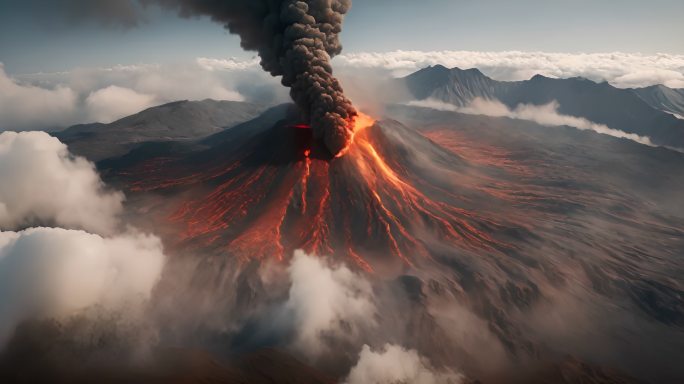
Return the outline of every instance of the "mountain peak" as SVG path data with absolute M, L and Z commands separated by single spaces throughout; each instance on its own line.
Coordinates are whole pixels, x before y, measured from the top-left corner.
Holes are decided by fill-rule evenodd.
M 450 69 L 445 66 L 440 64 L 438 64 L 436 65 L 427 67 L 427 69 L 437 70 L 442 71 L 447 71 Z
M 485 76 L 479 69 L 475 68 L 463 69 L 456 67 L 455 67 L 451 69 L 451 72 L 462 73 L 468 74 L 472 75 Z
M 529 80 L 534 81 L 547 80 L 552 78 L 550 78 L 540 74 L 536 74 Z

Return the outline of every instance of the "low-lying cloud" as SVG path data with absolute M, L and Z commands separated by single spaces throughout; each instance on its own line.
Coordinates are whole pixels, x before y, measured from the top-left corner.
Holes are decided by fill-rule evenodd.
M 160 240 L 156 237 L 133 232 L 109 237 L 103 237 L 85 232 L 58 228 L 33 228 L 20 232 L 0 232 L 0 347 L 7 341 L 16 325 L 25 320 L 48 318 L 64 320 L 85 310 L 94 307 L 107 311 L 130 311 L 137 305 L 149 299 L 153 288 L 160 277 L 165 260 Z
M 94 308 L 105 312 L 118 311 L 128 316 L 137 305 L 149 299 L 153 289 L 161 275 L 165 260 L 161 240 L 155 236 L 144 234 L 131 227 L 122 231 L 121 217 L 123 196 L 120 192 L 107 190 L 92 164 L 85 159 L 72 156 L 63 143 L 43 132 L 2 132 L 0 139 L 0 349 L 8 341 L 17 325 L 24 321 L 38 319 L 66 320 Z
M 556 101 L 543 105 L 521 104 L 512 110 L 498 100 L 489 100 L 481 98 L 475 98 L 467 107 L 460 107 L 434 99 L 411 101 L 408 105 L 467 114 L 510 118 L 531 121 L 544 126 L 568 126 L 583 130 L 589 130 L 597 133 L 630 140 L 644 145 L 655 146 L 648 137 L 626 132 L 611 128 L 605 125 L 592 122 L 586 118 L 564 115 L 558 112 L 560 105 Z
M 218 62 L 199 59 L 192 63 L 181 65 L 162 65 L 148 64 L 125 66 L 120 65 L 107 68 L 78 68 L 67 72 L 8 75 L 0 62 L 0 131 L 53 130 L 77 124 L 95 122 L 109 123 L 155 105 L 181 100 L 202 100 L 207 99 L 254 102 L 268 104 L 283 102 L 288 99 L 287 92 L 276 80 L 261 72 L 258 66 L 246 65 L 228 66 L 229 59 Z
M 70 229 L 83 229 L 95 233 L 108 234 L 115 231 L 117 224 L 117 215 L 122 211 L 123 194 L 106 188 L 96 171 L 94 165 L 83 158 L 73 157 L 63 143 L 43 132 L 1 132 L 0 140 L 0 230 L 15 230 L 33 226 L 53 225 Z
M 390 344 L 386 344 L 383 348 L 374 352 L 368 345 L 364 345 L 359 355 L 359 360 L 352 368 L 344 384 L 391 384 L 402 383 L 425 384 L 457 384 L 463 382 L 463 376 L 448 370 L 436 370 L 428 360 L 421 356 L 414 350 L 407 350 L 402 347 Z
M 78 101 L 78 94 L 68 87 L 61 84 L 51 88 L 22 84 L 7 76 L 0 62 L 0 130 L 24 130 L 38 128 L 51 128 L 71 124 L 75 121 L 74 114 Z
M 94 92 L 89 95 L 85 100 L 86 106 L 89 111 L 92 120 L 103 123 L 109 123 L 115 121 L 123 116 L 127 116 L 156 105 L 156 97 L 148 94 L 142 94 L 130 89 L 113 85 Z
M 672 88 L 684 88 L 684 55 L 664 54 L 648 55 L 618 52 L 606 53 L 558 53 L 513 51 L 493 52 L 463 51 L 400 51 L 347 53 L 336 57 L 337 65 L 343 67 L 382 69 L 392 72 L 396 76 L 404 76 L 428 66 L 440 64 L 449 67 L 458 67 L 462 69 L 477 68 L 489 76 L 497 80 L 527 80 L 537 74 L 556 78 L 583 77 L 596 81 L 607 81 L 618 88 L 639 87 L 662 84 Z

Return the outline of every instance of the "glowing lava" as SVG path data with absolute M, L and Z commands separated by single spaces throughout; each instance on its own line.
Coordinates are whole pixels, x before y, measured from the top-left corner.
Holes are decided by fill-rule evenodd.
M 372 117 L 360 113 L 354 120 L 353 136 L 348 146 L 335 158 L 326 157 L 320 148 L 314 145 L 307 126 L 282 124 L 256 134 L 252 132 L 235 132 L 235 136 L 217 147 L 191 157 L 154 163 L 160 167 L 139 165 L 134 188 L 141 191 L 174 189 L 191 198 L 180 203 L 168 216 L 170 221 L 183 226 L 182 239 L 186 244 L 228 253 L 241 260 L 271 257 L 281 260 L 298 248 L 308 252 L 346 258 L 370 273 L 381 267 L 395 271 L 414 267 L 434 254 L 434 244 L 445 244 L 454 249 L 498 251 L 507 246 L 488 235 L 484 228 L 495 228 L 498 224 L 460 206 L 459 196 L 423 177 L 424 172 L 409 154 L 436 152 L 441 156 L 452 156 L 421 135 L 400 125 L 378 125 Z
M 370 127 L 375 124 L 376 120 L 370 116 L 361 112 L 357 112 L 357 115 L 353 119 L 352 124 L 352 134 L 350 139 L 346 146 L 334 157 L 339 158 L 345 156 L 349 152 L 350 148 L 354 145 L 355 139 L 358 133 Z

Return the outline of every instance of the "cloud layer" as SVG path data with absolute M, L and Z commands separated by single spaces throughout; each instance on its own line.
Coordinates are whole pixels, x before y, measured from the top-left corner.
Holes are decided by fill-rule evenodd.
M 431 99 L 409 102 L 408 105 L 446 111 L 450 111 L 468 114 L 510 118 L 531 121 L 544 126 L 568 126 L 583 130 L 590 130 L 597 133 L 630 140 L 649 146 L 654 146 L 650 138 L 611 128 L 605 125 L 592 122 L 585 118 L 560 114 L 558 101 L 543 105 L 521 104 L 512 110 L 498 100 L 487 100 L 480 98 L 476 98 L 467 106 L 462 108 L 439 100 Z
M 227 60 L 215 62 L 199 60 L 185 65 L 151 65 L 115 66 L 108 68 L 78 68 L 68 72 L 27 74 L 18 76 L 9 76 L 0 64 L 0 130 L 48 130 L 61 128 L 80 123 L 100 122 L 108 123 L 155 105 L 181 100 L 199 100 L 208 99 L 270 103 L 287 100 L 287 92 L 277 81 L 250 64 L 227 67 Z
M 242 100 L 269 103 L 288 101 L 287 90 L 274 79 L 260 71 L 258 59 L 210 58 L 203 57 L 182 65 L 145 64 L 102 68 L 80 68 L 60 73 L 43 73 L 8 76 L 0 63 L 0 130 L 50 129 L 94 121 L 108 122 L 157 104 L 185 99 L 200 100 L 207 98 L 222 100 Z M 335 65 L 342 74 L 360 75 L 373 84 L 384 76 L 403 76 L 430 65 L 442 64 L 448 67 L 477 68 L 496 80 L 526 80 L 537 74 L 560 78 L 581 76 L 596 81 L 607 81 L 618 87 L 639 87 L 661 84 L 674 88 L 684 88 L 684 55 L 661 54 L 647 55 L 615 52 L 609 53 L 579 54 L 510 51 L 504 52 L 444 51 L 394 51 L 346 53 L 335 58 Z
M 477 68 L 496 80 L 525 80 L 539 74 L 549 77 L 565 78 L 581 76 L 596 81 L 607 81 L 617 87 L 642 87 L 657 84 L 663 84 L 672 88 L 684 88 L 684 55 L 661 54 L 649 55 L 616 52 L 586 54 L 507 51 L 501 52 L 455 51 L 394 51 L 385 52 L 346 53 L 336 58 L 338 65 L 356 68 L 381 69 L 390 71 L 397 76 L 403 76 L 425 67 L 438 64 L 464 69 Z

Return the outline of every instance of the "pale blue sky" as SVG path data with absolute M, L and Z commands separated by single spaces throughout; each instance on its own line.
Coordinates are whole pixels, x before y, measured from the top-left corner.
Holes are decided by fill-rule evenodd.
M 639 52 L 649 54 L 658 52 L 684 54 L 684 0 L 518 0 L 355 0 L 353 8 L 348 16 L 342 38 L 347 52 L 405 50 L 460 50 L 493 51 L 513 50 L 559 52 Z M 51 19 L 53 12 L 39 10 L 56 6 L 60 0 L 0 0 L 0 60 L 10 74 L 67 70 L 75 67 L 106 66 L 117 64 L 187 62 L 199 57 L 252 57 L 253 53 L 242 53 L 237 38 L 228 35 L 220 26 L 205 19 L 185 20 L 177 18 L 173 13 L 154 10 L 147 16 L 147 21 L 135 28 L 103 27 L 94 23 L 83 23 L 70 27 Z

